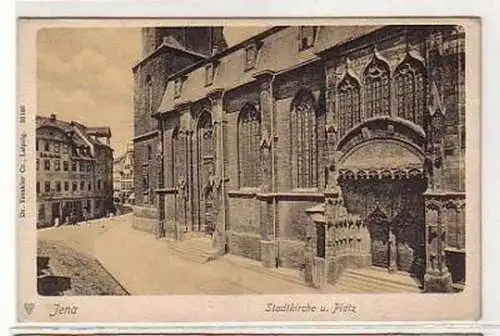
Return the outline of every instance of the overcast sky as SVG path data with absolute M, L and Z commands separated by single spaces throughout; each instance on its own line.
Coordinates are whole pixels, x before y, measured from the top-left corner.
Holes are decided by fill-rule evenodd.
M 69 121 L 74 120 L 89 126 L 111 126 L 112 136 L 111 144 L 115 151 L 115 156 L 120 155 L 125 149 L 126 144 L 133 136 L 133 81 L 131 67 L 139 60 L 141 52 L 141 38 L 140 29 L 132 28 L 53 28 L 41 30 L 38 34 L 38 114 L 44 116 L 54 113 L 61 119 Z M 225 27 L 224 32 L 229 45 L 233 45 L 267 28 L 259 27 Z

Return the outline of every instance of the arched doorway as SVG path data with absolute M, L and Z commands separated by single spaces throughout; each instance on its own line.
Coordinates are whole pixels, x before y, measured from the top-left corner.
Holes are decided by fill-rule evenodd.
M 357 137 L 358 143 L 354 134 L 344 147 L 345 153 L 339 161 L 339 170 L 338 183 L 342 190 L 343 199 L 348 213 L 359 215 L 366 224 L 369 232 L 371 261 L 373 266 L 385 268 L 409 273 L 413 275 L 420 275 L 425 265 L 425 214 L 423 194 L 426 190 L 427 182 L 423 172 L 424 156 L 419 147 L 409 142 L 393 136 L 383 137 L 381 133 L 364 128 L 362 136 Z M 379 123 L 381 128 L 387 129 L 386 125 Z M 394 136 L 394 130 L 389 128 Z
M 215 186 L 213 182 L 215 174 L 215 165 L 214 144 L 213 127 L 211 115 L 208 111 L 203 111 L 199 118 L 197 128 L 197 161 L 198 163 L 197 168 L 198 184 L 197 188 L 198 192 L 198 205 L 199 205 L 197 230 L 211 233 L 215 228 L 216 223 Z

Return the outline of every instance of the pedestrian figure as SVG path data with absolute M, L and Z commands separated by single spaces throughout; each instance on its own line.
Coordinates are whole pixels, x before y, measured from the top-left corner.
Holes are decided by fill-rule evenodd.
M 89 208 L 85 207 L 83 209 L 83 220 L 84 224 L 87 224 L 88 218 L 88 209 Z
M 314 255 L 312 238 L 307 236 L 307 240 L 304 253 L 304 274 L 306 283 L 311 284 L 313 284 L 313 271 Z
M 70 217 L 70 221 L 71 225 L 76 225 L 76 216 L 75 212 L 72 212 Z
M 60 225 L 59 218 L 60 217 L 55 217 L 54 220 L 54 226 L 57 227 Z

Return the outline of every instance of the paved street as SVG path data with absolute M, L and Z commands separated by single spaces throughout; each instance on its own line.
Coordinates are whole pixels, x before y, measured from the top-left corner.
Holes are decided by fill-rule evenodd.
M 233 258 L 221 258 L 204 264 L 194 261 L 187 260 L 172 252 L 165 240 L 159 240 L 148 234 L 132 229 L 132 215 L 128 214 L 112 219 L 95 220 L 87 224 L 44 229 L 39 231 L 39 244 L 54 242 L 66 245 L 95 258 L 121 285 L 128 292 L 133 295 L 148 294 L 160 295 L 171 294 L 270 294 L 319 293 L 316 290 L 307 286 L 262 272 L 251 263 L 253 269 L 240 260 L 236 264 Z

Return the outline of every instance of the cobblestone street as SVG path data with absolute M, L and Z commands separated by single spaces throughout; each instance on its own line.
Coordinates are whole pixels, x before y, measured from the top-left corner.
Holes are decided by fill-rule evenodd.
M 320 293 L 316 290 L 298 283 L 270 275 L 265 272 L 236 264 L 233 259 L 224 257 L 207 263 L 200 263 L 182 258 L 172 252 L 165 240 L 159 240 L 148 234 L 132 229 L 132 215 L 128 214 L 110 219 L 97 220 L 84 224 L 39 230 L 39 244 L 65 246 L 95 258 L 105 269 L 130 295 L 205 294 L 271 294 Z M 75 265 L 74 269 L 64 268 L 67 273 L 77 272 L 82 268 Z M 71 277 L 75 274 L 57 274 L 61 276 Z M 94 271 L 89 277 L 97 275 Z M 68 295 L 75 295 L 70 290 Z M 95 295 L 101 294 L 98 289 Z

